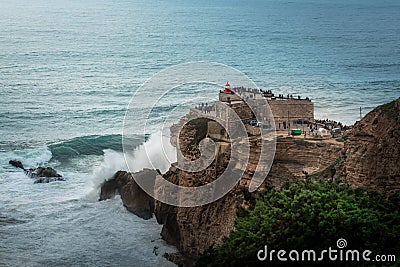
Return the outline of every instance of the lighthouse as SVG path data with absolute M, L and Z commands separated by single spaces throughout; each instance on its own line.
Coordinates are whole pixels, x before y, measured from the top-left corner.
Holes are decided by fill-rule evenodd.
M 229 82 L 226 82 L 225 87 L 224 85 L 224 90 L 220 90 L 219 96 L 219 100 L 222 102 L 225 102 L 230 103 L 233 101 L 240 101 L 242 100 L 240 96 L 235 94 L 235 93 L 231 88 L 231 84 L 230 86 Z
M 225 85 L 224 90 L 223 92 L 227 94 L 232 94 L 233 93 L 231 89 L 231 87 L 228 81 Z

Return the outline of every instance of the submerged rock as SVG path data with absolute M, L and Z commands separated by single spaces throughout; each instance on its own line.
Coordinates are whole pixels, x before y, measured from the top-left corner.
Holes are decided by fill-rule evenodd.
M 0 226 L 3 225 L 16 224 L 23 223 L 26 221 L 16 219 L 12 217 L 10 217 L 4 216 L 0 214 Z
M 31 178 L 35 179 L 35 183 L 47 183 L 55 181 L 65 181 L 65 179 L 52 168 L 50 167 L 40 167 L 33 169 L 34 168 L 26 169 L 25 169 L 23 165 L 20 161 L 14 160 L 10 160 L 9 163 L 10 164 L 15 167 L 18 168 L 22 169 L 25 173 L 25 174 Z

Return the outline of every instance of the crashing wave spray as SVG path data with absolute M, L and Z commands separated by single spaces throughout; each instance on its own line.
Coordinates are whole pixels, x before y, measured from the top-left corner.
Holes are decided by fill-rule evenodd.
M 176 148 L 171 145 L 168 138 L 166 138 L 159 132 L 150 137 L 148 141 L 141 145 L 132 152 L 134 153 L 126 153 L 126 161 L 129 162 L 130 171 L 135 172 L 143 170 L 145 168 L 155 169 L 159 169 L 163 173 L 167 171 L 171 164 L 171 163 L 176 162 Z
M 124 158 L 124 153 L 110 149 L 104 150 L 104 157 L 103 161 L 99 166 L 95 167 L 88 186 L 89 192 L 87 198 L 96 202 L 100 193 L 101 184 L 106 180 L 112 178 L 115 173 L 120 170 L 129 171 L 126 161 L 130 161 L 130 166 L 135 166 L 129 170 L 135 172 L 143 170 L 145 168 L 158 169 L 162 172 L 167 171 L 171 164 L 171 163 L 176 161 L 176 149 L 159 133 L 153 135 L 144 143 L 139 146 L 131 153 L 126 153 Z

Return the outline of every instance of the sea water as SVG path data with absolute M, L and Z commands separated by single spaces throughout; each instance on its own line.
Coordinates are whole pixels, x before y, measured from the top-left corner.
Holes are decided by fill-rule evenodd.
M 331 1 L 323 0 L 273 0 L 229 1 L 155 0 L 87 1 L 1 0 L 0 6 L 0 266 L 140 266 L 169 265 L 161 255 L 175 250 L 159 238 L 161 227 L 154 219 L 145 221 L 126 211 L 118 197 L 102 202 L 97 201 L 99 184 L 117 170 L 126 168 L 122 154 L 121 134 L 125 112 L 133 94 L 144 82 L 159 71 L 176 64 L 198 61 L 218 62 L 236 68 L 244 73 L 261 88 L 273 90 L 277 94 L 291 94 L 311 98 L 315 104 L 315 118 L 326 118 L 352 124 L 359 119 L 361 106 L 362 116 L 376 106 L 400 97 L 400 3 L 396 0 Z M 7 164 L 10 159 L 19 159 L 28 167 L 51 165 L 68 180 L 49 184 L 35 184 L 19 170 Z M 141 126 L 147 114 L 141 114 L 142 106 L 151 105 L 138 95 L 134 100 L 137 107 L 137 138 L 135 145 L 140 146 L 146 139 L 144 134 L 153 134 L 160 122 L 157 118 L 166 115 L 175 103 L 173 97 L 158 107 L 154 120 L 150 120 L 150 131 L 143 134 Z M 216 95 L 219 89 L 209 86 L 203 91 L 194 91 L 189 87 L 180 88 L 180 96 L 188 99 Z M 136 154 L 139 169 L 144 155 Z M 153 96 L 151 91 L 145 97 Z

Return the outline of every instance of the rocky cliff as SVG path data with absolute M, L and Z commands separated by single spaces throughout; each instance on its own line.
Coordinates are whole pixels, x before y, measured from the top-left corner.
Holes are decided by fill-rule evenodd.
M 146 169 L 142 171 L 137 173 L 130 173 L 123 171 L 119 171 L 110 179 L 104 182 L 101 187 L 100 197 L 99 200 L 105 200 L 113 197 L 118 194 L 120 195 L 124 205 L 129 211 L 140 217 L 144 219 L 149 219 L 152 217 L 154 210 L 154 199 L 144 192 L 143 189 L 138 186 L 134 179 L 134 175 L 135 176 L 140 179 L 147 179 L 153 181 L 155 176 L 158 175 L 158 171 Z
M 366 115 L 363 119 L 356 123 L 352 129 L 346 133 L 343 155 L 343 159 L 339 167 L 338 173 L 336 178 L 341 179 L 356 186 L 363 186 L 372 189 L 387 192 L 400 191 L 400 97 L 399 99 L 378 107 Z
M 320 141 L 286 137 L 277 138 L 276 153 L 272 167 L 261 189 L 270 186 L 279 186 L 286 181 L 305 178 L 305 174 L 312 175 L 328 169 L 335 160 L 342 158 L 335 175 L 335 179 L 341 179 L 358 186 L 362 186 L 383 191 L 391 191 L 400 190 L 400 99 L 379 107 L 368 114 L 349 131 L 345 135 L 344 151 L 341 144 Z M 255 135 L 257 131 L 253 129 L 249 139 L 250 145 L 250 157 L 249 162 L 240 181 L 230 192 L 220 199 L 204 206 L 187 208 L 168 205 L 152 199 L 136 185 L 132 175 L 141 175 L 119 172 L 109 181 L 103 184 L 101 199 L 112 197 L 116 193 L 120 194 L 125 206 L 131 211 L 144 218 L 149 218 L 154 211 L 157 221 L 163 225 L 161 236 L 168 242 L 176 246 L 180 252 L 180 257 L 169 256 L 170 260 L 180 258 L 180 263 L 187 266 L 191 264 L 196 257 L 210 247 L 219 245 L 222 241 L 223 237 L 228 235 L 233 228 L 238 208 L 247 206 L 250 200 L 248 186 L 257 165 L 260 152 L 260 138 Z M 229 161 L 231 146 L 219 140 L 214 140 L 220 148 L 215 160 L 204 170 L 195 173 L 183 171 L 173 166 L 162 176 L 167 180 L 175 184 L 187 187 L 203 185 L 213 181 L 221 174 Z M 185 125 L 173 125 L 171 135 L 177 138 L 171 141 L 175 146 L 179 143 L 183 156 L 194 161 L 200 156 L 199 143 L 207 134 L 208 119 L 199 119 Z M 153 171 L 147 170 L 153 178 L 157 173 Z M 154 187 L 155 193 L 160 190 L 155 183 Z M 330 177 L 334 174 L 327 172 Z
M 252 198 L 248 190 L 249 185 L 258 163 L 260 155 L 261 140 L 256 127 L 249 127 L 246 123 L 246 129 L 249 134 L 250 152 L 250 157 L 241 180 L 230 192 L 220 199 L 209 204 L 197 207 L 176 207 L 155 201 L 154 213 L 158 222 L 163 225 L 161 234 L 164 240 L 176 246 L 181 253 L 180 262 L 187 266 L 202 253 L 210 247 L 220 245 L 224 237 L 232 231 L 239 207 L 247 207 Z M 272 186 L 279 186 L 286 181 L 305 178 L 304 172 L 311 174 L 323 171 L 334 161 L 339 157 L 341 146 L 312 140 L 307 141 L 298 138 L 280 137 L 277 141 L 275 158 L 267 178 L 260 189 Z M 218 152 L 215 159 L 206 169 L 194 173 L 181 170 L 172 165 L 162 177 L 174 184 L 187 187 L 200 186 L 211 182 L 223 173 L 230 159 L 231 147 L 226 141 L 215 139 Z M 193 161 L 200 157 L 199 142 L 208 135 L 207 128 L 209 124 L 209 118 L 200 118 L 185 124 L 183 120 L 178 124 L 171 127 L 171 143 L 175 146 L 179 146 L 184 157 Z M 131 206 L 138 208 L 143 204 L 146 212 L 144 217 L 148 217 L 152 208 L 149 200 L 135 183 L 131 176 L 136 174 L 129 174 L 120 171 L 113 179 L 103 185 L 102 198 L 107 198 L 117 193 L 121 194 L 122 200 L 129 210 L 136 212 Z M 162 194 L 164 190 L 155 184 L 155 194 Z
M 210 204 L 198 207 L 185 208 L 172 206 L 156 201 L 155 212 L 157 220 L 163 227 L 161 235 L 168 242 L 176 246 L 184 257 L 183 265 L 187 265 L 200 254 L 210 247 L 219 245 L 224 237 L 228 235 L 233 228 L 238 208 L 248 206 L 249 197 L 248 186 L 257 165 L 260 152 L 260 137 L 252 136 L 249 141 L 251 146 L 249 162 L 239 183 L 224 197 Z M 310 174 L 317 173 L 325 169 L 339 156 L 341 147 L 333 144 L 317 142 L 310 142 L 299 139 L 289 138 L 278 138 L 275 159 L 270 172 L 261 189 L 270 186 L 279 186 L 286 181 L 305 178 L 303 171 L 307 171 Z M 216 169 L 215 161 L 205 170 L 195 173 L 191 173 L 180 170 L 173 166 L 162 176 L 172 183 L 188 187 L 203 185 L 212 181 L 221 174 L 229 161 L 230 153 L 230 146 L 218 155 L 218 165 Z M 203 128 L 206 124 L 203 120 L 188 124 L 182 128 L 179 137 L 179 143 L 185 157 L 195 159 L 200 155 L 197 146 L 200 139 L 206 135 Z

